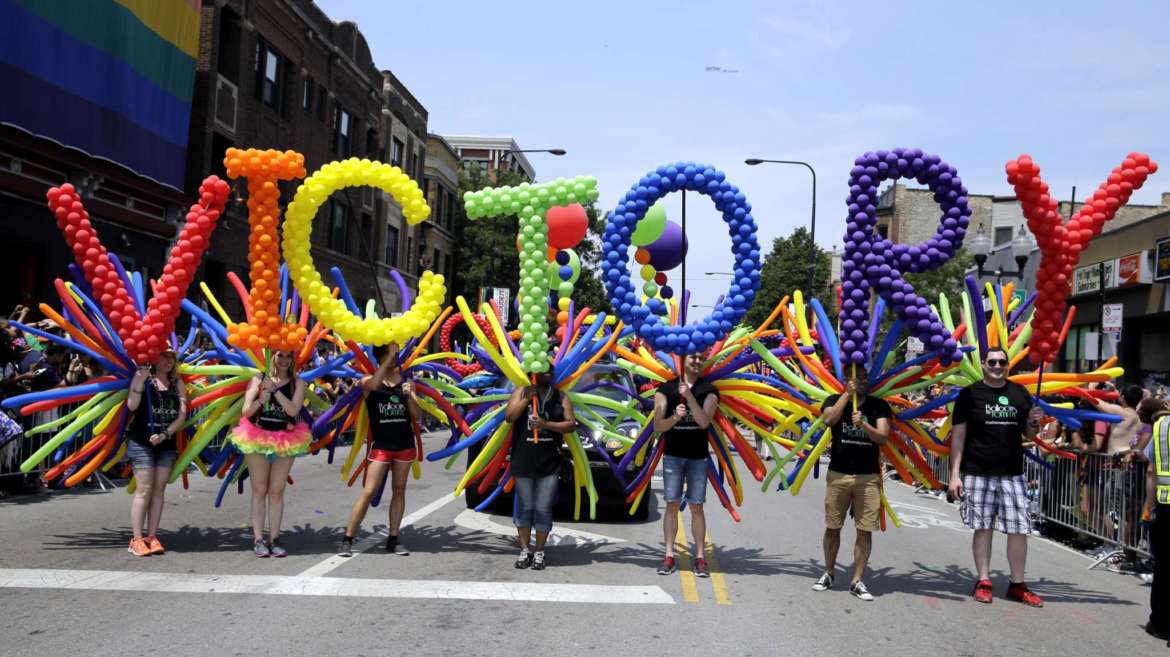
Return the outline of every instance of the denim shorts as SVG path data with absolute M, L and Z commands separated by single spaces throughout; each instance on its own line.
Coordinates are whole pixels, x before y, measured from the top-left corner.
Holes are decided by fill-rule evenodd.
M 177 450 L 171 449 L 157 450 L 150 446 L 146 446 L 129 439 L 126 444 L 126 457 L 134 469 L 172 468 L 177 458 Z
M 686 487 L 686 502 L 693 505 L 705 503 L 708 459 L 690 459 L 668 455 L 663 456 L 664 497 L 667 502 L 680 502 L 683 498 L 683 485 L 685 479 Z

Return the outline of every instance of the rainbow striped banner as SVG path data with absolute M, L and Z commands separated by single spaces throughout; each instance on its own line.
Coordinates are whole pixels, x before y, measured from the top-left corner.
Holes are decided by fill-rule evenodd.
M 6 96 L 0 103 L 0 121 L 98 157 L 115 161 L 146 177 L 179 189 L 183 189 L 191 105 L 198 52 L 201 0 L 0 0 L 0 76 Z

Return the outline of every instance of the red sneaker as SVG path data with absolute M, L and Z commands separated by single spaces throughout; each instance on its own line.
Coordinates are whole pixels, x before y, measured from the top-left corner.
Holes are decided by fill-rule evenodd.
M 658 575 L 668 575 L 676 571 L 676 560 L 674 556 L 665 556 L 657 571 Z
M 1008 588 L 1007 595 L 1008 599 L 1020 602 L 1032 607 L 1043 607 L 1043 600 L 1037 595 L 1029 590 L 1026 584 L 1022 583 L 1011 583 Z
M 991 580 L 981 580 L 976 583 L 973 596 L 976 601 L 982 603 L 991 603 L 993 600 L 993 588 Z

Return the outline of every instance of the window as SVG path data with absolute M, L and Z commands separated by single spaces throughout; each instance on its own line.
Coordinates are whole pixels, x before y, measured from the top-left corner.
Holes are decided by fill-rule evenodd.
M 391 157 L 390 163 L 401 168 L 402 164 L 402 159 L 404 148 L 403 142 L 396 138 L 392 138 Z
M 353 119 L 351 115 L 339 103 L 336 105 L 335 122 L 335 133 L 334 152 L 342 156 L 348 156 L 350 152 L 350 137 Z
M 287 60 L 263 40 L 259 40 L 257 46 L 255 68 L 255 78 L 256 98 L 265 105 L 277 111 L 282 111 L 283 90 L 281 82 L 284 76 Z
M 377 159 L 379 153 L 377 132 L 372 127 L 366 131 L 366 157 L 372 159 Z
M 876 226 L 878 235 L 883 239 L 887 239 L 889 231 L 889 224 L 880 224 Z
M 309 76 L 304 76 L 302 86 L 303 86 L 302 95 L 302 109 L 308 112 L 312 112 L 313 108 L 314 93 L 316 88 L 316 84 Z
M 398 267 L 398 251 L 399 231 L 397 227 L 391 226 L 387 226 L 386 242 L 385 261 L 390 267 Z
M 343 204 L 333 199 L 331 204 L 329 243 L 330 249 L 340 253 L 346 253 L 347 223 L 347 218 L 348 208 Z
M 326 101 L 328 94 L 324 86 L 325 85 L 318 85 L 317 90 L 317 106 L 316 111 L 317 119 L 321 121 L 325 120 Z
M 1013 230 L 1011 226 L 1001 226 L 994 229 L 994 246 L 997 247 L 1011 242 L 1013 238 Z
M 437 247 L 433 252 L 433 257 L 432 261 L 428 265 L 431 270 L 437 273 L 442 271 L 442 267 L 441 265 L 442 259 L 442 255 Z
M 443 218 L 444 226 L 449 230 L 453 230 L 454 212 L 456 197 L 452 192 L 445 190 L 444 195 L 446 202 L 444 206 Z

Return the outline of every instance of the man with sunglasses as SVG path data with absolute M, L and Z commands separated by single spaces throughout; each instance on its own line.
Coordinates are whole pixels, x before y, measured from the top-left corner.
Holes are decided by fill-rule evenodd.
M 1007 380 L 1009 361 L 1006 353 L 1001 347 L 991 347 L 985 352 L 983 362 L 983 380 L 961 389 L 952 410 L 951 477 L 948 488 L 948 496 L 961 500 L 960 513 L 966 525 L 974 530 L 972 546 L 977 575 L 973 596 L 977 602 L 991 603 L 993 599 L 992 584 L 989 578 L 993 533 L 995 528 L 1007 534 L 1007 556 L 1010 568 L 1010 580 L 1006 598 L 1035 607 L 1043 606 L 1042 598 L 1030 591 L 1024 581 L 1028 537 L 1032 528 L 1028 514 L 1027 485 L 1024 475 L 1024 443 L 1036 437 L 1043 414 L 1039 407 L 1034 407 L 1028 391 L 1022 386 Z

